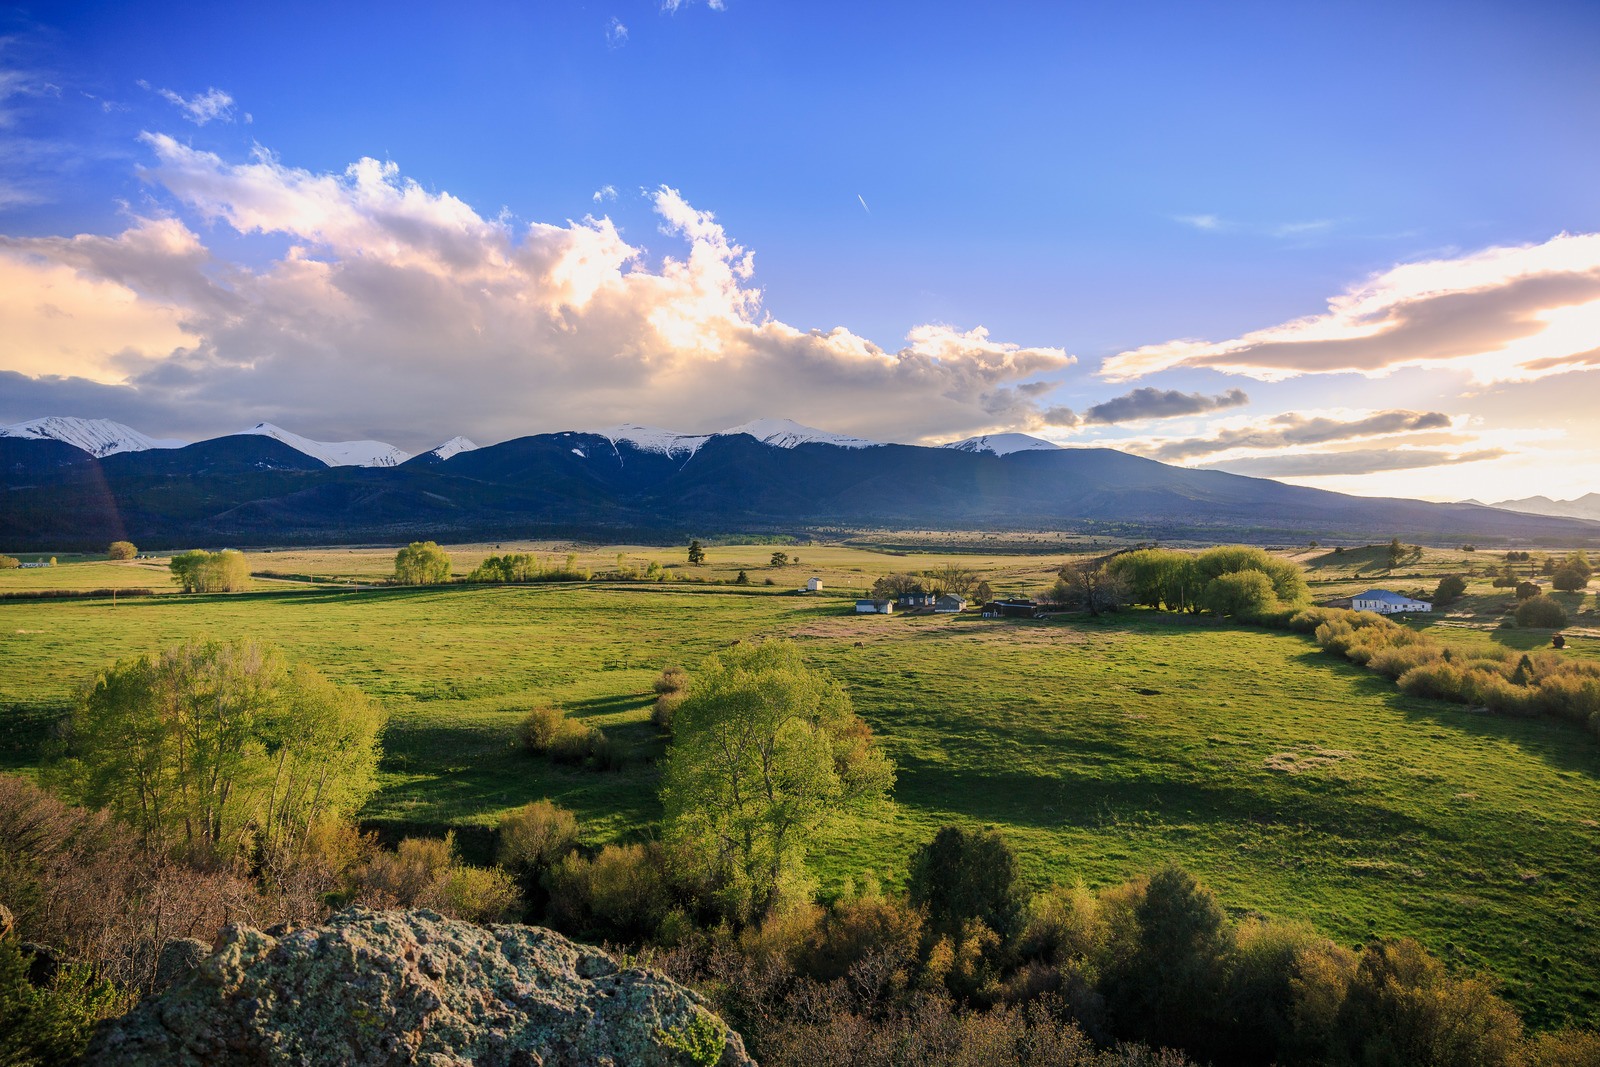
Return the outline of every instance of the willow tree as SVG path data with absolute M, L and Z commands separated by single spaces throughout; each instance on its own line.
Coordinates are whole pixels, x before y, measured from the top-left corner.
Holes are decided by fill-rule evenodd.
M 694 675 L 694 689 L 673 716 L 673 739 L 664 761 L 662 794 L 668 837 L 682 843 L 698 858 L 730 917 L 746 920 L 758 914 L 786 891 L 798 891 L 806 884 L 805 857 L 816 834 L 835 815 L 883 800 L 893 783 L 895 772 L 866 725 L 854 714 L 847 694 L 828 674 L 804 666 L 797 650 L 787 642 L 772 641 L 712 655 Z
M 161 652 L 119 660 L 85 685 L 68 725 L 65 757 L 50 773 L 76 800 L 109 810 L 154 845 L 225 858 L 253 846 L 269 857 L 294 853 L 321 822 L 351 816 L 374 790 L 382 711 L 359 691 L 336 685 L 309 667 L 289 664 L 277 650 L 253 641 L 186 643 Z
M 397 552 L 395 561 L 394 582 L 403 585 L 423 585 L 444 583 L 450 579 L 451 563 L 449 555 L 433 541 L 411 543 Z

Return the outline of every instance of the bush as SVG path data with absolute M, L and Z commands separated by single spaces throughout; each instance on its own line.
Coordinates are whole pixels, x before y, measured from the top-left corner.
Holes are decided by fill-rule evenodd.
M 565 718 L 550 744 L 549 751 L 551 758 L 558 763 L 573 765 L 581 765 L 591 757 L 607 748 L 609 744 L 602 730 Z
M 1412 939 L 1404 940 L 1371 944 L 1363 952 L 1337 1017 L 1338 1042 L 1355 1062 L 1486 1067 L 1512 1067 L 1520 1060 L 1521 1023 L 1509 1007 L 1478 979 L 1455 979 L 1445 973 L 1443 965 Z
M 107 549 L 108 559 L 121 561 L 134 559 L 137 555 L 137 549 L 133 543 L 123 540 L 111 542 Z
M 429 907 L 449 917 L 476 922 L 494 922 L 511 918 L 519 909 L 520 899 L 510 875 L 505 870 L 470 867 L 461 862 L 456 851 L 453 830 L 441 838 L 404 838 L 393 852 L 377 852 L 356 876 L 361 900 L 378 907 Z
M 28 980 L 32 956 L 23 950 L 14 936 L 0 937 L 0 1062 L 15 1067 L 40 1067 L 78 1062 L 97 1022 L 126 1013 L 136 999 L 95 974 L 91 967 L 74 963 L 60 968 L 47 984 L 36 986 Z
M 671 730 L 672 722 L 678 708 L 688 696 L 689 677 L 688 672 L 681 667 L 673 666 L 664 669 L 654 683 L 654 691 L 658 694 L 652 710 L 651 720 L 661 730 Z
M 1566 565 L 1556 570 L 1552 578 L 1552 587 L 1557 590 L 1570 592 L 1584 590 L 1589 583 L 1590 575 L 1585 569 L 1571 565 Z
M 546 799 L 529 804 L 503 817 L 498 826 L 497 863 L 526 886 L 537 885 L 546 872 L 576 847 L 579 833 L 576 815 Z
M 541 703 L 530 710 L 519 729 L 519 738 L 523 748 L 534 755 L 547 754 L 566 721 L 562 712 L 547 703 Z
M 1563 606 L 1551 596 L 1541 594 L 1525 600 L 1517 609 L 1515 616 L 1517 624 L 1522 627 L 1550 629 L 1559 629 L 1567 625 L 1568 619 Z
M 1466 592 L 1467 584 L 1463 578 L 1457 575 L 1447 575 L 1441 578 L 1433 594 L 1433 603 L 1437 606 L 1447 605 L 1459 599 Z
M 607 845 L 591 860 L 573 852 L 555 865 L 547 880 L 550 893 L 549 915 L 553 924 L 577 936 L 617 940 L 637 944 L 653 936 L 666 918 L 678 910 L 678 896 L 668 871 L 678 868 L 670 854 L 658 841 L 645 844 Z
M 1525 601 L 1541 594 L 1541 589 L 1536 583 L 1529 581 L 1523 581 L 1516 584 L 1515 588 L 1516 592 L 1516 596 L 1519 601 Z
M 431 881 L 415 900 L 418 906 L 430 908 L 448 917 L 479 923 L 505 922 L 514 918 L 521 909 L 521 898 L 515 883 L 507 872 L 494 868 L 480 868 L 452 862 Z
M 20 560 L 15 557 L 4 555 L 0 555 L 0 570 L 16 569 L 20 568 Z

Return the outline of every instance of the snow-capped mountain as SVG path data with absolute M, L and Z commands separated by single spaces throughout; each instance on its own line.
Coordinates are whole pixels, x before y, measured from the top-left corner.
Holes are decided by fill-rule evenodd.
M 0 428 L 0 437 L 56 440 L 79 448 L 97 457 L 103 457 L 120 452 L 139 451 L 155 448 L 179 448 L 189 443 L 181 440 L 154 439 L 121 423 L 105 419 L 85 419 L 50 415 Z
M 476 450 L 479 446 L 466 437 L 458 435 L 423 454 L 437 461 L 443 461 L 461 453 Z
M 393 467 L 410 458 L 410 454 L 384 442 L 372 441 L 322 442 L 314 441 L 263 421 L 243 432 L 271 437 L 303 453 L 332 466 Z
M 793 448 L 801 444 L 819 443 L 848 448 L 866 448 L 878 446 L 882 443 L 805 426 L 787 419 L 761 418 L 725 430 L 715 436 L 729 436 L 739 434 L 747 434 L 766 444 L 781 448 Z
M 1004 455 L 1021 451 L 1061 449 L 1060 445 L 1029 435 L 1018 433 L 1001 433 L 997 434 L 982 435 L 942 445 L 943 448 L 972 452 L 990 452 L 996 455 Z
M 614 443 L 625 442 L 642 451 L 654 452 L 673 457 L 690 458 L 712 435 L 691 435 L 663 429 L 633 424 L 625 424 L 596 432 Z

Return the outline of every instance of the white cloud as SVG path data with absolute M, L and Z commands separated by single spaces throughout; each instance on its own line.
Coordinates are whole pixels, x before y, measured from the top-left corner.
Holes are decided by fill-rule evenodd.
M 141 79 L 137 84 L 141 87 L 154 92 L 180 109 L 187 120 L 201 126 L 216 120 L 232 123 L 235 100 L 225 91 L 212 87 L 203 92 L 187 97 L 170 89 L 153 87 L 149 82 Z M 247 114 L 244 119 L 248 123 L 254 119 Z
M 184 214 L 246 235 L 245 247 L 266 257 L 248 264 L 218 259 L 180 218 L 142 220 L 118 237 L 0 238 L 17 293 L 70 281 L 83 309 L 100 293 L 128 324 L 93 334 L 61 330 L 23 305 L 7 306 L 6 318 L 28 317 L 32 351 L 58 353 L 48 360 L 0 347 L 0 369 L 122 383 L 121 410 L 187 408 L 233 425 L 266 417 L 312 435 L 360 427 L 408 446 L 463 433 L 492 440 L 533 432 L 635 421 L 710 430 L 776 411 L 844 432 L 905 441 L 989 426 L 998 407 L 1021 419 L 1036 417 L 1037 391 L 1015 385 L 1074 362 L 1062 349 L 997 342 L 982 327 L 916 326 L 898 349 L 885 349 L 845 328 L 803 331 L 764 312 L 751 252 L 730 238 L 718 220 L 666 186 L 648 193 L 672 252 L 658 257 L 630 243 L 604 218 L 514 227 L 503 218 L 486 219 L 453 195 L 426 191 L 391 164 L 365 158 L 336 175 L 288 167 L 265 151 L 237 164 L 152 133 L 144 138 L 156 159 L 143 176 L 175 197 Z
M 663 12 L 674 14 L 681 9 L 693 6 L 695 0 L 661 0 L 660 7 Z M 706 5 L 710 10 L 725 11 L 725 0 L 706 0 Z
M 1374 378 L 1408 366 L 1452 368 L 1467 372 L 1479 383 L 1528 380 L 1581 367 L 1600 366 L 1600 234 L 1562 234 L 1541 244 L 1491 248 L 1471 255 L 1399 265 L 1327 301 L 1329 310 L 1222 341 L 1176 340 L 1119 353 L 1104 361 L 1100 374 L 1113 381 L 1129 380 L 1176 367 L 1204 367 L 1270 381 L 1317 373 L 1360 373 Z
M 592 194 L 592 200 L 598 204 L 607 201 L 613 201 L 617 199 L 617 190 L 612 184 L 606 184 Z
M 628 27 L 613 15 L 609 20 L 605 33 L 608 46 L 614 50 L 626 45 L 629 36 Z

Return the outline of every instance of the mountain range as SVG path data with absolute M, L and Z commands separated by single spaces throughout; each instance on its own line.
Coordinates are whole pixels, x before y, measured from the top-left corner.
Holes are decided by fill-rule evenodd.
M 826 528 L 1067 529 L 1146 538 L 1295 542 L 1396 536 L 1435 543 L 1600 543 L 1600 522 L 1526 515 L 1487 506 L 1359 497 L 1208 470 L 1177 467 L 1103 448 L 1065 448 L 1021 434 L 993 434 L 939 447 L 878 443 L 775 419 L 756 420 L 719 433 L 694 435 L 630 424 L 599 431 L 537 434 L 481 448 L 460 437 L 414 457 L 381 442 L 316 442 L 263 422 L 243 433 L 195 443 L 159 442 L 105 420 L 45 419 L 0 430 L 0 551 L 95 548 L 124 537 L 148 548 L 437 539 L 506 539 L 544 536 L 673 539 L 687 534 L 802 531 Z

